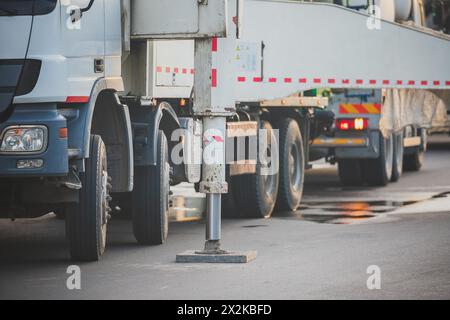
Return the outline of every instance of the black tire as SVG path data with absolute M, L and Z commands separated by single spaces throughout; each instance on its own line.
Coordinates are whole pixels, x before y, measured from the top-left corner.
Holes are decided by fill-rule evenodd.
M 405 171 L 420 171 L 423 165 L 424 161 L 424 152 L 421 152 L 418 150 L 413 153 L 414 154 L 408 155 L 407 154 L 404 158 L 404 167 Z
M 421 129 L 420 132 L 421 140 L 421 144 L 420 146 L 415 148 L 415 151 L 411 154 L 405 154 L 404 157 L 403 162 L 405 172 L 406 171 L 420 171 L 424 163 L 425 158 L 425 154 L 427 146 L 427 134 L 425 129 Z
M 364 184 L 364 179 L 362 170 L 361 159 L 339 159 L 338 162 L 338 170 L 341 183 L 345 186 L 360 186 Z
M 397 182 L 400 178 L 403 172 L 404 145 L 403 142 L 404 137 L 403 132 L 394 135 L 393 139 L 394 143 L 393 150 L 393 159 L 392 174 L 391 181 L 393 182 Z
M 232 177 L 233 196 L 238 212 L 240 218 L 267 218 L 272 215 L 275 205 L 278 189 L 279 177 L 278 170 L 271 171 L 267 171 L 267 165 L 258 160 L 255 174 L 249 174 Z M 266 130 L 267 138 L 267 149 L 271 149 L 278 153 L 278 145 L 272 127 L 268 121 L 261 121 L 260 128 Z M 271 158 L 270 167 L 274 166 L 277 170 L 278 155 L 266 154 Z M 258 143 L 258 148 L 260 147 L 260 143 Z M 274 174 L 265 174 L 269 172 Z
M 224 194 L 222 194 L 221 201 L 221 209 L 222 217 L 226 219 L 235 218 L 239 218 L 239 210 L 236 204 L 236 202 L 233 195 L 233 187 L 234 177 L 230 177 L 227 171 L 227 179 L 226 179 L 228 183 L 228 193 Z
M 279 187 L 276 207 L 278 211 L 294 211 L 299 207 L 303 192 L 305 164 L 303 141 L 300 129 L 298 123 L 294 119 L 288 118 L 280 120 L 277 124 L 277 128 L 279 129 L 279 150 L 280 165 L 279 169 L 280 175 Z
M 97 261 L 104 252 L 106 245 L 106 236 L 109 211 L 109 192 L 110 186 L 108 181 L 106 148 L 100 136 L 96 135 L 91 135 L 90 144 L 90 156 L 85 162 L 85 172 L 80 174 L 80 178 L 83 187 L 79 192 L 79 203 L 67 206 L 66 225 L 66 229 L 67 237 L 69 241 L 70 253 L 73 260 L 82 261 Z
M 367 183 L 372 186 L 384 186 L 388 184 L 391 179 L 392 175 L 393 153 L 393 138 L 392 133 L 387 140 L 380 132 L 379 135 L 379 157 L 376 159 L 368 159 L 362 160 L 364 178 Z
M 164 243 L 167 238 L 168 232 L 169 191 L 169 180 L 170 170 L 168 156 L 168 145 L 166 137 L 160 129 L 158 136 L 157 151 L 157 164 L 154 166 L 135 167 L 134 186 L 132 198 L 133 232 L 138 243 L 144 245 L 155 245 Z
M 228 219 L 235 218 L 239 218 L 239 210 L 236 205 L 236 203 L 233 196 L 232 183 L 230 178 L 229 180 L 228 193 L 226 194 L 222 194 L 221 204 L 222 216 L 223 218 Z
M 57 207 L 59 208 L 55 208 L 53 211 L 54 214 L 58 220 L 65 220 L 66 214 L 66 208 L 64 207 Z

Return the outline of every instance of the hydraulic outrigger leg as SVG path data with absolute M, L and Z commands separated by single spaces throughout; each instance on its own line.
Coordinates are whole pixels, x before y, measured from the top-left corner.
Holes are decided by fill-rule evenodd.
M 204 249 L 199 251 L 189 251 L 176 255 L 176 262 L 212 263 L 246 263 L 256 258 L 256 251 L 242 252 L 231 252 L 221 249 L 221 195 L 228 192 L 228 186 L 225 177 L 226 167 L 225 163 L 226 117 L 231 116 L 232 112 L 213 106 L 213 97 L 211 76 L 212 64 L 211 39 L 197 39 L 195 43 L 195 65 L 194 88 L 194 111 L 195 115 L 203 118 L 203 154 L 202 181 L 200 185 L 200 191 L 206 194 L 206 208 L 207 212 L 206 233 L 206 238 Z
M 205 247 L 203 253 L 213 253 L 222 254 L 227 252 L 221 249 L 220 238 L 221 240 L 221 194 L 207 194 L 206 198 L 207 204 L 207 213 L 206 236 Z

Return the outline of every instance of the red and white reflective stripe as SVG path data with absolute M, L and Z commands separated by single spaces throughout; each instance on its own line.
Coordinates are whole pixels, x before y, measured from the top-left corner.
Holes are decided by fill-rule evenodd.
M 211 51 L 213 52 L 217 52 L 218 50 L 218 40 L 215 36 L 215 38 L 212 38 L 212 46 Z
M 380 84 L 384 86 L 396 85 L 409 86 L 424 86 L 428 87 L 433 86 L 442 86 L 445 82 L 445 86 L 450 87 L 450 80 L 443 81 L 437 80 L 397 80 L 393 81 L 386 79 L 381 80 L 373 79 L 363 80 L 365 79 L 347 79 L 325 78 L 311 78 L 279 77 L 281 78 L 273 77 L 262 78 L 257 76 L 254 77 L 238 76 L 236 78 L 239 83 L 277 83 L 279 78 L 281 83 L 289 84 L 293 84 L 297 82 L 303 84 L 309 83 L 316 84 L 327 84 L 331 85 L 339 82 L 343 85 L 352 85 L 352 84 L 360 86 L 364 85 L 375 86 Z
M 262 78 L 257 76 L 253 77 L 237 76 L 237 82 L 244 83 L 250 82 L 255 83 L 276 83 L 281 82 L 287 84 L 293 84 L 297 82 L 303 84 L 311 83 L 316 84 L 327 84 L 332 85 L 340 82 L 343 85 L 350 85 L 354 84 L 360 86 L 364 85 L 375 86 L 379 84 L 383 86 L 414 86 L 435 87 L 439 87 L 443 86 L 450 87 L 450 80 L 397 80 L 393 81 L 386 79 L 379 80 L 375 79 L 370 79 L 366 80 L 362 79 L 354 79 L 352 80 L 347 78 L 343 79 L 331 78 L 308 78 L 302 77 L 298 78 L 294 77 L 272 77 Z M 193 68 L 164 66 L 156 66 L 156 73 L 171 73 L 187 75 L 187 74 L 194 75 L 195 71 Z M 213 54 L 213 66 L 211 72 L 212 87 L 217 87 L 217 68 L 214 67 L 216 59 L 215 59 Z M 211 48 L 212 52 L 217 52 L 218 48 L 218 43 L 217 38 L 213 38 Z M 84 103 L 84 97 L 70 97 L 70 100 L 77 101 L 81 99 L 82 102 L 65 102 L 70 103 Z
M 156 69 L 156 73 L 169 73 L 182 74 L 186 74 L 191 73 L 189 74 L 194 74 L 194 69 L 192 68 L 181 67 L 161 66 L 157 66 Z
M 213 68 L 211 71 L 211 85 L 213 88 L 217 87 L 217 69 Z
M 211 54 L 212 52 L 211 61 L 211 86 L 212 88 L 216 88 L 217 86 L 217 59 L 216 54 L 218 50 L 218 39 L 219 38 L 215 37 L 211 39 Z
M 65 102 L 68 103 L 85 103 L 89 102 L 90 98 L 89 96 L 68 96 Z

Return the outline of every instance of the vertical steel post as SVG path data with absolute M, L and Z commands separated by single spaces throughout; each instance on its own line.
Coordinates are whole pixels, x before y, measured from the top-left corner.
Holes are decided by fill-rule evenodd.
M 200 192 L 206 193 L 207 199 L 207 212 L 206 239 L 204 249 L 200 251 L 187 251 L 177 255 L 177 262 L 231 263 L 246 263 L 256 258 L 257 251 L 229 252 L 221 249 L 221 198 L 223 194 L 228 192 L 228 186 L 226 180 L 226 162 L 225 149 L 227 133 L 226 126 L 226 118 L 232 116 L 235 110 L 234 87 L 228 76 L 235 66 L 231 62 L 235 58 L 233 49 L 229 51 L 230 45 L 234 48 L 234 43 L 228 43 L 224 40 L 219 43 L 217 39 L 197 38 L 195 42 L 194 67 L 194 98 L 193 115 L 203 119 L 203 151 L 202 180 L 200 184 Z M 233 23 L 229 27 L 233 30 Z
M 207 218 L 206 237 L 206 241 L 220 241 L 221 237 L 221 194 L 207 194 Z
M 206 236 L 205 248 L 203 252 L 212 253 L 223 253 L 220 248 L 221 230 L 221 193 L 228 193 L 228 186 L 225 177 L 225 151 L 226 129 L 226 117 L 231 113 L 213 105 L 213 81 L 212 76 L 213 64 L 212 39 L 195 39 L 195 50 L 194 99 L 194 114 L 203 118 L 203 156 L 202 179 L 200 186 L 200 191 L 207 194 L 207 213 Z

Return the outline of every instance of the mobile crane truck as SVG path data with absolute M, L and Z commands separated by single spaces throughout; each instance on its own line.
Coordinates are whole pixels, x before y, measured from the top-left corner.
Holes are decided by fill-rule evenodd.
M 305 170 L 309 162 L 311 142 L 333 127 L 333 113 L 320 111 L 329 103 L 327 98 L 305 96 L 303 92 L 316 88 L 329 87 L 336 89 L 421 89 L 448 90 L 450 86 L 449 37 L 429 33 L 415 27 L 382 20 L 380 30 L 367 29 L 367 14 L 332 4 L 252 0 L 46 0 L 0 1 L 0 217 L 13 219 L 41 216 L 51 211 L 65 215 L 67 237 L 72 258 L 76 260 L 98 260 L 106 247 L 107 224 L 112 212 L 111 199 L 125 199 L 132 213 L 134 235 L 141 245 L 163 244 L 168 234 L 168 199 L 170 186 L 183 181 L 198 183 L 200 191 L 207 194 L 207 230 L 204 253 L 220 255 L 220 222 L 222 209 L 235 206 L 234 214 L 243 217 L 269 217 L 276 210 L 294 210 L 300 205 Z M 353 40 L 343 47 L 343 38 Z

